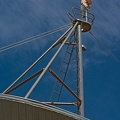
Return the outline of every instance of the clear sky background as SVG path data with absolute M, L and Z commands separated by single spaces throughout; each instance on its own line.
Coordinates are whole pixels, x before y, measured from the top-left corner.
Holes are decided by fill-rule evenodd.
M 84 45 L 87 47 L 87 51 L 83 53 L 84 73 L 85 111 L 85 116 L 93 120 L 120 120 L 120 67 L 120 63 L 115 60 L 96 40 L 88 33 L 84 33 L 82 37 Z M 0 48 L 13 43 L 43 32 L 66 25 L 70 22 L 66 14 L 74 6 L 79 7 L 80 0 L 17 0 L 1 0 L 0 3 Z M 3 92 L 7 86 L 8 86 L 34 62 L 46 49 L 53 40 L 57 39 L 64 31 L 56 34 L 21 46 L 2 52 L 0 52 L 0 92 Z M 102 43 L 111 51 L 116 58 L 120 61 L 120 32 L 119 28 L 120 24 L 120 13 L 119 15 L 120 7 L 120 0 L 93 0 L 93 4 L 90 11 L 95 15 L 95 20 L 91 30 L 98 39 Z M 14 93 L 15 94 L 23 95 L 23 93 L 29 89 L 29 84 L 27 89 L 27 87 Z M 41 93 L 44 94 L 40 100 L 48 97 L 45 95 L 45 91 L 47 91 L 43 86 L 38 86 L 42 88 Z M 47 84 L 51 78 L 49 77 L 43 84 L 47 86 L 46 88 L 53 87 Z M 38 99 L 38 88 L 31 97 Z M 36 71 L 40 68 L 36 67 L 29 74 L 29 75 L 34 71 Z M 44 64 L 40 64 L 37 66 L 41 66 Z M 47 58 L 46 60 L 42 62 L 47 62 Z M 58 64 L 59 62 L 55 63 Z

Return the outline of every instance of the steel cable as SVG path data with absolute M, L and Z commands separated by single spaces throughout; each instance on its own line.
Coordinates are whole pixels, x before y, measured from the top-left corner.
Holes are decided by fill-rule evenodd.
M 51 30 L 37 35 L 27 38 L 17 42 L 11 44 L 0 48 L 0 53 L 5 51 L 16 47 L 22 45 L 33 41 L 47 36 L 60 31 L 69 27 L 70 25 L 71 24 L 66 24 L 68 25 L 65 25 L 56 29 Z
M 107 52 L 111 55 L 114 60 L 116 60 L 116 63 L 117 61 L 120 65 L 120 62 L 115 56 L 104 44 L 100 42 L 98 38 L 90 31 L 89 32 L 98 43 L 105 49 L 106 49 Z

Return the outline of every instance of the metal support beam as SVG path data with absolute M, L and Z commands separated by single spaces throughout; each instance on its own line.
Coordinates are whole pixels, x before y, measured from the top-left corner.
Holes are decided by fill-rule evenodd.
M 14 87 L 5 92 L 5 94 L 9 94 L 10 93 L 21 86 L 28 82 L 35 77 L 42 73 L 43 69 L 39 71 L 25 80 Z
M 66 102 L 41 102 L 42 104 L 55 105 L 64 105 L 68 106 L 66 105 L 71 106 L 69 105 L 73 106 L 77 106 L 77 103 L 73 102 L 70 103 Z
M 78 60 L 77 63 L 78 75 L 77 73 L 78 77 L 77 75 L 78 81 L 78 93 L 79 99 L 83 100 L 82 101 L 82 103 L 80 107 L 81 108 L 78 108 L 79 113 L 83 116 L 84 116 L 84 92 L 83 88 L 84 90 L 83 85 L 83 70 L 82 55 L 82 44 L 81 31 L 82 25 L 79 24 L 77 27 L 77 43 L 78 43 L 77 47 L 77 51 L 78 55 L 77 53 Z
M 62 84 L 74 97 L 79 101 L 79 104 L 81 104 L 81 101 L 77 95 L 64 83 L 53 71 L 49 68 L 49 72 Z
M 76 25 L 75 23 L 73 27 L 63 42 L 54 55 L 47 65 L 44 69 L 43 71 L 36 81 L 28 92 L 24 98 L 28 98 L 29 96 L 32 92 L 41 79 L 44 75 L 54 60 L 57 56 L 61 50 L 65 43 L 68 39 L 78 24 L 78 22 L 76 22 Z

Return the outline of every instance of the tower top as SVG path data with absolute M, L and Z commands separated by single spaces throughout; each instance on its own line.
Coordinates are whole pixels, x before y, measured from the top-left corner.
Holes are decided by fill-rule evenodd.
M 81 0 L 81 6 L 82 4 L 85 8 L 90 9 L 92 4 L 92 0 Z

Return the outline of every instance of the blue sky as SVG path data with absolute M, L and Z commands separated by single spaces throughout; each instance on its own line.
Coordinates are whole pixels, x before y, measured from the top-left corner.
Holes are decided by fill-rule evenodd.
M 84 71 L 85 105 L 85 116 L 93 120 L 120 120 L 120 113 L 119 115 L 120 108 L 120 92 L 120 64 L 100 45 L 99 45 L 89 33 L 83 33 L 82 39 L 84 44 L 87 48 L 87 50 L 83 55 Z M 69 10 L 70 11 L 72 6 L 79 6 L 79 0 L 51 0 L 53 1 L 45 0 L 12 0 L 1 0 L 0 3 L 0 47 L 2 47 L 21 40 L 38 34 L 70 23 L 70 22 L 66 14 Z M 47 37 L 24 45 L 20 46 L 4 52 L 0 52 L 0 92 L 3 92 L 4 89 L 22 73 L 46 50 L 50 43 L 51 43 L 61 35 L 64 31 Z M 118 60 L 120 60 L 120 38 L 119 25 L 120 17 L 119 12 L 120 2 L 117 0 L 110 0 L 109 1 L 99 0 L 93 1 L 93 5 L 90 11 L 94 14 L 96 18 L 93 25 L 91 30 L 100 41 L 115 55 Z M 45 89 L 52 86 L 50 82 L 51 77 L 47 77 L 43 83 L 37 87 L 34 93 L 31 97 L 35 97 L 37 99 L 38 95 L 37 90 L 41 88 L 40 92 L 45 94 Z M 39 70 L 39 67 L 35 67 L 29 74 L 29 75 L 33 72 Z M 49 96 L 43 94 L 40 100 L 44 99 Z M 28 84 L 28 88 L 26 86 L 23 91 L 27 91 L 30 86 Z M 17 92 L 22 95 L 23 89 L 21 89 Z M 47 86 L 42 89 L 42 84 Z M 47 58 L 42 62 L 48 62 Z M 43 64 L 39 63 L 38 66 L 43 66 Z M 53 54 L 51 54 L 47 57 L 49 57 Z M 68 99 L 65 95 L 65 99 Z M 58 61 L 56 64 L 60 63 Z

